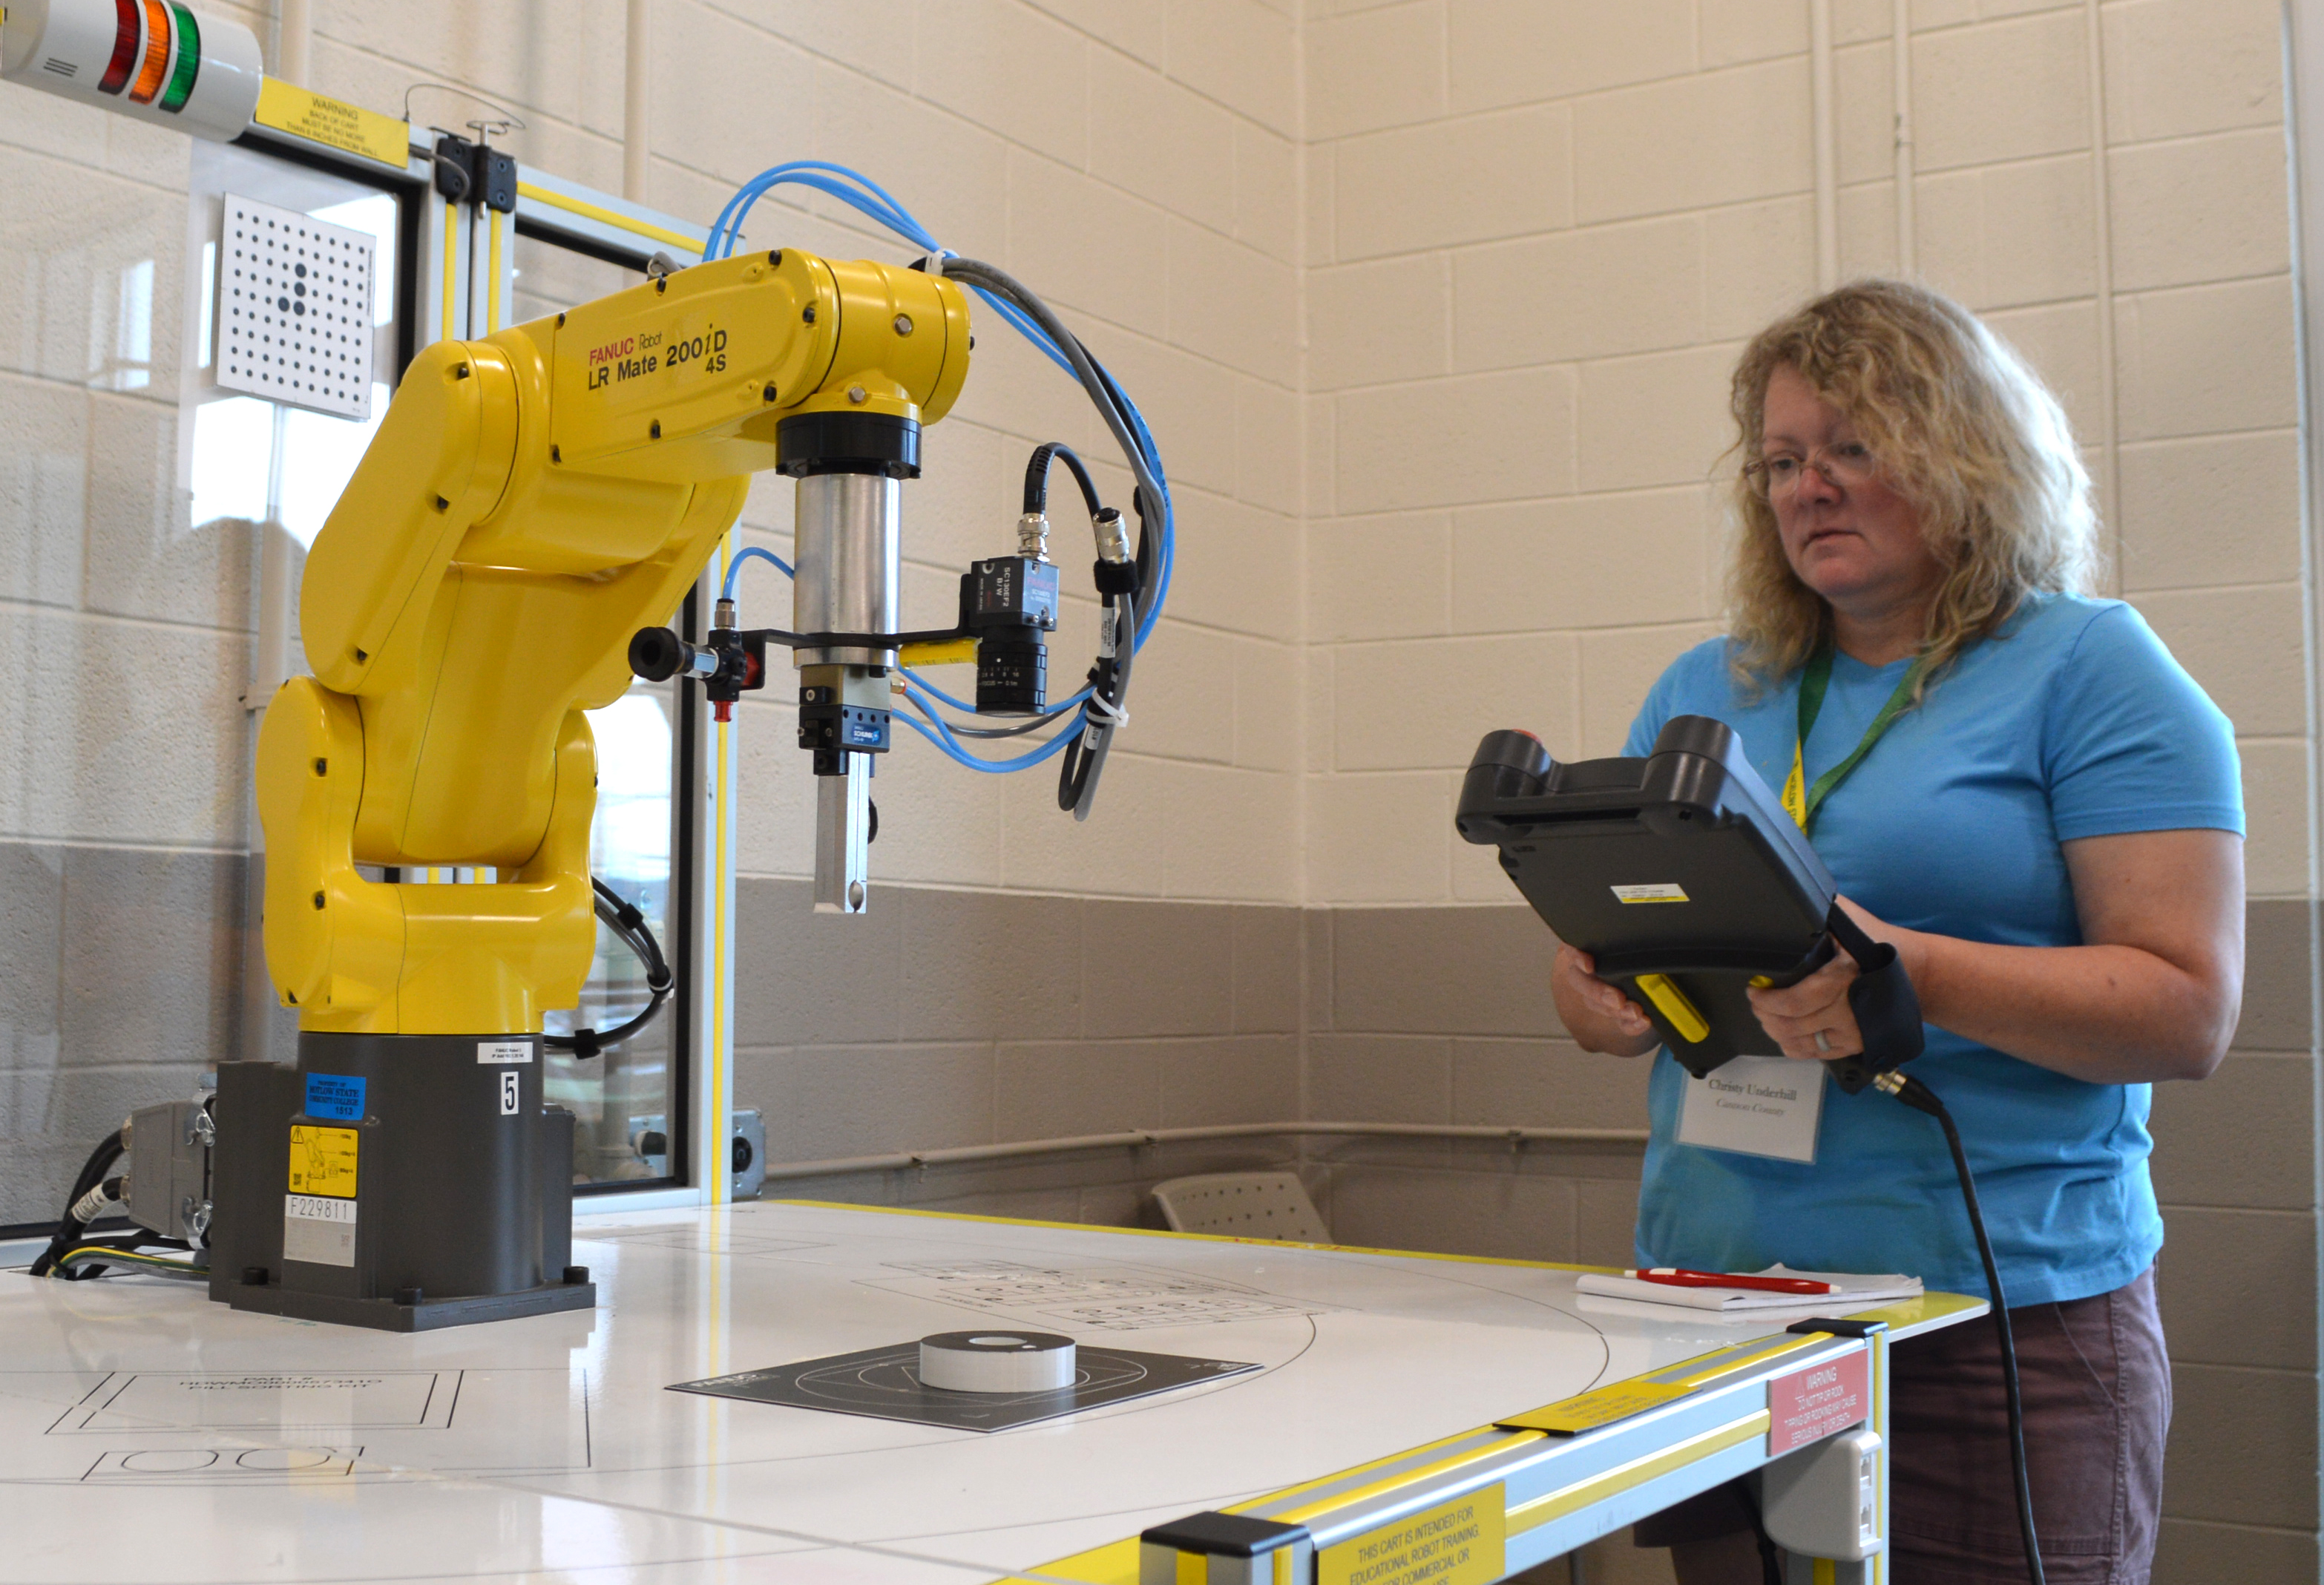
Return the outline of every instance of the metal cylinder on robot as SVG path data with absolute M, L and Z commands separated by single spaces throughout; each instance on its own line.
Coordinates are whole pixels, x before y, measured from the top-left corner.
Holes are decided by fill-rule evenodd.
M 899 630 L 901 482 L 881 472 L 835 471 L 806 475 L 798 480 L 795 515 L 794 627 L 799 632 L 893 632 Z M 868 847 L 871 837 L 870 753 L 845 751 L 838 754 L 839 774 L 818 774 L 814 906 L 819 913 L 862 914 L 868 903 Z M 867 673 L 898 664 L 898 651 L 857 645 L 796 649 L 803 688 L 826 677 L 842 705 L 885 704 L 886 687 Z
M 250 127 L 264 80 L 260 46 L 249 28 L 213 14 L 198 15 L 174 0 L 13 0 L 0 14 L 0 78 L 217 142 L 231 142 Z
M 799 632 L 892 632 L 899 630 L 901 482 L 877 473 L 826 472 L 798 479 L 795 517 L 794 629 Z M 894 667 L 897 651 L 855 647 L 796 650 L 795 666 Z

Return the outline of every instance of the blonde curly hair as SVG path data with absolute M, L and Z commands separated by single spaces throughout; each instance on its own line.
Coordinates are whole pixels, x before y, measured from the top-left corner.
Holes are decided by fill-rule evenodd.
M 1855 425 L 1888 484 L 1914 505 L 1928 548 L 1945 570 L 1922 647 L 1923 688 L 1968 645 L 1994 632 L 2031 593 L 2090 591 L 2101 565 L 2089 481 L 2061 405 L 2018 355 L 1969 310 L 1941 294 L 1907 282 L 1874 279 L 1845 284 L 1766 327 L 1746 348 L 1731 379 L 1730 408 L 1739 436 L 1730 453 L 1746 465 L 1759 458 L 1767 383 L 1777 367 L 1789 367 Z M 1784 554 L 1773 510 L 1738 470 L 1731 492 L 1740 530 L 1729 573 L 1730 663 L 1740 684 L 1756 692 L 1796 671 L 1831 634 L 1830 605 L 1799 579 Z

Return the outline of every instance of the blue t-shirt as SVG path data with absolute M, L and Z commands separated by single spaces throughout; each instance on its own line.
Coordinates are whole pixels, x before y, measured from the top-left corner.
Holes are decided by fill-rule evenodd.
M 1846 896 L 1898 926 L 2001 945 L 2072 945 L 2082 940 L 2061 843 L 2094 835 L 2180 828 L 2244 829 L 2233 728 L 2133 609 L 2120 602 L 2046 595 L 2029 600 L 1997 636 L 1969 646 L 1830 795 L 1813 820 L 1812 843 Z M 1813 1165 L 1680 1145 L 1675 1138 L 1687 1074 L 1665 1051 L 1655 1056 L 1637 1240 L 1640 1265 L 1750 1271 L 1780 1261 L 1800 1269 L 1918 1274 L 1933 1289 L 1987 1295 L 1948 1149 L 1934 1120 L 1874 1090 L 1850 1096 L 1828 1083 Z M 2148 1173 L 2150 1086 L 2097 1084 L 2065 1076 L 1931 1026 L 1925 1053 L 1911 1068 L 1942 1098 L 1960 1127 L 2010 1304 L 2062 1302 L 2105 1293 L 2137 1276 L 2155 1258 L 2164 1236 Z M 1761 778 L 1779 789 L 1790 771 L 1797 720 L 1797 675 L 1747 701 L 1735 687 L 1723 639 L 1684 653 L 1659 677 L 1632 728 L 1625 753 L 1644 756 L 1672 715 L 1711 715 L 1734 728 Z M 1872 668 L 1841 653 L 1803 756 L 1808 784 L 1852 751 L 1910 663 Z

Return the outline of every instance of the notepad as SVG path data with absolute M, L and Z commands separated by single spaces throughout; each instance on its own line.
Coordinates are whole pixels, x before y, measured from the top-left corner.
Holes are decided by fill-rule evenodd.
M 1897 1274 L 1867 1275 L 1795 1270 L 1779 1263 L 1752 1276 L 1800 1279 L 1832 1284 L 1837 1291 L 1826 1295 L 1803 1295 L 1744 1288 L 1677 1286 L 1615 1275 L 1587 1273 L 1577 1278 L 1577 1288 L 1582 1293 L 1678 1308 L 1726 1313 L 1779 1310 L 1838 1314 L 1885 1302 L 1920 1296 L 1924 1289 L 1920 1279 Z

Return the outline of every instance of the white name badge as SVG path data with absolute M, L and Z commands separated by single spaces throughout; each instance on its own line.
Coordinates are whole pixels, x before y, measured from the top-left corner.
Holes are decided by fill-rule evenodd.
M 1735 1057 L 1703 1078 L 1688 1078 L 1677 1136 L 1680 1144 L 1812 1164 L 1815 1160 L 1825 1078 L 1824 1064 L 1780 1057 L 1743 1055 Z

